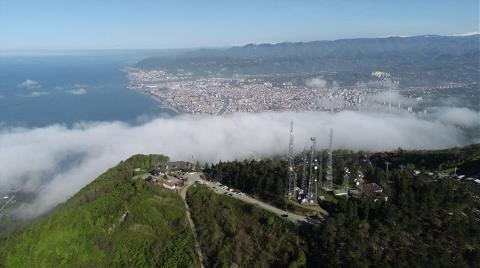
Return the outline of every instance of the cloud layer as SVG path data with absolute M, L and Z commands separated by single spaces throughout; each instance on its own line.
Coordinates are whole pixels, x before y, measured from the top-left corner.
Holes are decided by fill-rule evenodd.
M 400 147 L 407 149 L 422 148 L 426 149 L 443 148 L 471 143 L 458 123 L 479 128 L 479 124 L 473 121 L 480 113 L 469 110 L 447 109 L 434 114 L 429 119 L 416 117 L 409 113 L 384 113 L 352 112 L 347 111 L 333 114 L 324 112 L 240 114 L 219 117 L 211 116 L 194 116 L 184 115 L 171 118 L 160 118 L 135 126 L 119 122 L 93 123 L 80 123 L 71 128 L 59 125 L 33 129 L 16 128 L 0 130 L 0 189 L 8 189 L 20 186 L 40 191 L 36 201 L 23 209 L 22 214 L 34 216 L 51 208 L 58 203 L 63 201 L 110 167 L 134 154 L 163 153 L 177 160 L 209 162 L 286 154 L 288 145 L 290 120 L 294 120 L 295 138 L 295 150 L 299 151 L 309 144 L 309 137 L 316 136 L 319 148 L 325 148 L 328 142 L 328 133 L 330 128 L 334 129 L 334 147 L 356 150 L 388 150 Z M 465 113 L 470 115 L 466 120 L 454 120 L 458 117 L 465 119 Z M 436 115 L 444 119 L 439 120 Z
M 22 88 L 33 89 L 40 88 L 41 86 L 39 82 L 34 80 L 27 79 L 18 85 L 18 87 Z
M 70 94 L 75 95 L 83 95 L 87 93 L 86 89 L 82 87 L 81 88 L 77 88 L 70 90 L 66 91 Z
M 321 77 L 316 77 L 314 78 L 308 79 L 306 82 L 306 86 L 314 88 L 326 88 L 327 86 L 327 81 Z

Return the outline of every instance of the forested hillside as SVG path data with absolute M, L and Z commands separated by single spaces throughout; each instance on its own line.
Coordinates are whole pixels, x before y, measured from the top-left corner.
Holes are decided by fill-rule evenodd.
M 185 208 L 180 196 L 171 191 L 159 188 L 140 179 L 132 180 L 136 168 L 148 169 L 155 164 L 169 159 L 163 156 L 150 156 L 136 155 L 107 171 L 67 201 L 56 208 L 48 215 L 34 223 L 18 235 L 7 236 L 0 244 L 0 266 L 11 267 L 185 267 L 196 266 L 197 262 L 192 235 L 185 216 Z
M 188 202 L 191 208 L 192 215 L 205 259 L 204 267 L 232 267 L 233 263 L 241 267 L 306 267 L 306 245 L 303 239 L 298 234 L 298 227 L 274 215 L 254 206 L 228 196 L 215 193 L 202 186 L 189 188 L 188 195 Z
M 355 267 L 474 267 L 480 263 L 480 187 L 472 183 L 464 183 L 449 179 L 437 180 L 427 176 L 402 175 L 396 172 L 391 176 L 392 183 L 388 201 L 384 202 L 367 199 L 350 199 L 346 201 L 341 199 L 338 205 L 329 207 L 330 215 L 323 224 L 308 229 L 304 235 L 310 238 L 310 257 L 315 259 L 314 263 L 321 263 L 328 267 L 350 266 Z
M 298 231 L 298 236 L 309 244 L 305 253 L 309 267 L 451 267 L 475 267 L 480 261 L 480 184 L 466 180 L 460 180 L 452 175 L 456 166 L 458 174 L 479 174 L 480 166 L 476 165 L 480 157 L 480 145 L 474 145 L 461 148 L 433 151 L 405 151 L 400 149 L 394 152 L 376 153 L 336 151 L 334 171 L 335 176 L 341 176 L 343 167 L 348 167 L 353 171 L 361 170 L 365 175 L 366 181 L 379 183 L 388 197 L 388 202 L 366 198 L 351 198 L 347 201 L 340 196 L 334 200 L 321 201 L 320 205 L 331 214 L 319 225 L 303 225 Z M 284 180 L 286 175 L 285 162 L 278 160 L 257 161 L 228 162 L 214 165 L 206 170 L 211 179 L 217 180 L 263 199 L 282 208 Z M 389 162 L 389 173 L 386 172 L 386 162 Z M 334 180 L 341 184 L 341 177 Z
M 378 153 L 334 151 L 334 176 L 339 177 L 344 167 L 363 172 L 366 181 L 379 183 L 388 199 L 376 199 L 366 196 L 336 197 L 332 195 L 327 199 L 318 199 L 321 207 L 328 211 L 328 216 L 319 222 L 296 224 L 229 196 L 217 194 L 200 185 L 191 186 L 187 193 L 187 200 L 204 257 L 204 267 L 224 267 L 234 265 L 242 267 L 476 267 L 480 261 L 480 184 L 471 179 L 460 178 L 453 172 L 478 176 L 479 172 L 480 145 L 436 151 L 406 151 L 399 149 L 395 151 Z M 195 250 L 194 239 L 186 219 L 185 207 L 179 195 L 174 191 L 162 189 L 138 177 L 138 170 L 144 172 L 168 159 L 163 156 L 148 156 L 136 155 L 109 170 L 51 212 L 24 229 L 3 237 L 0 246 L 0 267 L 190 267 L 199 265 Z M 219 163 L 204 169 L 207 179 L 216 180 L 282 208 L 287 203 L 284 197 L 285 161 L 267 159 L 259 161 L 252 160 Z M 297 157 L 296 168 L 303 168 Z M 340 183 L 342 179 L 336 178 L 333 182 Z

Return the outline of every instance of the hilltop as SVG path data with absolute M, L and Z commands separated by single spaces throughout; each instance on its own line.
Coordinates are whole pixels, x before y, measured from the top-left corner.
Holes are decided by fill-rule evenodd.
M 200 267 L 200 256 L 205 267 L 228 267 L 237 265 L 243 267 L 337 267 L 341 266 L 376 267 L 473 266 L 480 261 L 480 182 L 479 178 L 480 144 L 462 148 L 428 151 L 397 151 L 376 153 L 341 151 L 334 151 L 334 184 L 342 185 L 342 171 L 346 166 L 352 171 L 362 171 L 368 183 L 374 183 L 383 189 L 381 197 L 366 195 L 346 197 L 320 191 L 317 196 L 320 206 L 329 212 L 315 215 L 304 207 L 295 205 L 284 197 L 286 161 L 278 159 L 271 159 L 225 162 L 203 167 L 203 173 L 190 171 L 194 166 L 184 162 L 168 162 L 168 157 L 160 155 L 135 155 L 107 171 L 48 214 L 23 229 L 3 237 L 0 246 L 0 267 L 191 267 Z M 256 204 L 265 202 L 280 209 L 289 209 L 289 215 L 273 213 Z M 307 221 L 293 221 L 290 213 L 308 214 Z M 174 173 L 165 170 L 174 163 L 185 170 Z M 257 201 L 251 203 L 245 202 L 245 194 Z M 385 166 L 386 161 L 390 164 L 388 172 Z M 347 180 L 353 184 L 353 176 Z
M 149 169 L 159 162 L 168 160 L 165 156 L 146 155 L 136 155 L 108 170 L 64 203 L 59 205 L 48 215 L 29 226 L 19 234 L 4 238 L 0 247 L 0 266 L 11 267 L 155 267 L 175 266 L 182 267 L 196 266 L 198 262 L 195 252 L 193 236 L 186 220 L 184 203 L 178 195 L 172 191 L 160 188 L 140 179 L 133 180 L 135 169 Z

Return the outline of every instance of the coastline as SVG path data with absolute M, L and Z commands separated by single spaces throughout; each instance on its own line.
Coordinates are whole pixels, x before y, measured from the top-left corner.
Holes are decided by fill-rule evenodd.
M 173 114 L 178 115 L 183 114 L 185 113 L 179 110 L 174 107 L 168 105 L 160 98 L 142 89 L 143 88 L 127 86 L 128 89 L 131 90 L 139 92 L 144 95 L 155 100 L 159 105 L 162 108 L 170 110 Z
M 183 114 L 185 113 L 181 111 L 176 108 L 169 105 L 160 98 L 143 89 L 142 87 L 134 86 L 130 84 L 129 73 L 133 70 L 139 70 L 138 68 L 126 66 L 121 70 L 126 74 L 127 82 L 127 89 L 139 92 L 142 94 L 151 98 L 157 102 L 161 108 L 166 109 L 172 112 L 172 114 L 177 115 Z

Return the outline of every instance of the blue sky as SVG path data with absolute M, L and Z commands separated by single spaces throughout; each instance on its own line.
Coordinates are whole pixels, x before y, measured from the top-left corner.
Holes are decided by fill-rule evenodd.
M 448 35 L 479 31 L 479 0 L 458 0 L 454 1 L 438 0 L 333 0 L 329 1 L 311 0 L 251 0 L 160 1 L 138 0 L 0 0 L 0 50 L 60 49 L 163 48 L 182 48 L 239 45 L 250 43 L 293 41 L 325 40 L 360 37 L 374 37 L 396 35 L 408 35 L 437 34 Z

